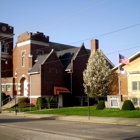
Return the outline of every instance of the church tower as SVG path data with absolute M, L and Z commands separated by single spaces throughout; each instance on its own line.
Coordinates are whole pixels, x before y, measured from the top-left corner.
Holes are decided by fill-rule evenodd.
M 2 78 L 7 77 L 12 77 L 12 71 L 13 67 L 12 62 L 12 55 L 13 45 L 14 35 L 13 31 L 14 33 L 14 28 L 5 23 L 1 23 L 0 21 L 0 38 L 1 54 L 1 66 Z

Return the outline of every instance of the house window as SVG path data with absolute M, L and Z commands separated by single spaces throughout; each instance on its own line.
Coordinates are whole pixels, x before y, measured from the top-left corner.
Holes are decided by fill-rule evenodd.
M 10 85 L 6 85 L 6 91 L 10 91 Z
M 135 91 L 137 90 L 137 81 L 133 81 L 132 84 L 132 90 Z
M 43 50 L 37 50 L 37 55 L 43 55 L 44 54 Z
M 2 45 L 1 51 L 7 53 L 8 53 L 8 47 L 9 47 L 7 43 L 3 42 Z
M 140 81 L 138 81 L 138 89 L 140 92 Z
M 140 92 L 140 81 L 132 81 L 132 91 L 135 91 L 139 90 Z
M 132 103 L 133 101 L 134 106 L 138 105 L 138 98 L 132 98 Z
M 79 98 L 79 104 L 80 106 L 83 105 L 83 98 Z
M 1 90 L 4 91 L 4 85 L 1 85 Z
M 22 55 L 22 65 L 24 68 L 25 64 L 25 52 L 23 52 Z

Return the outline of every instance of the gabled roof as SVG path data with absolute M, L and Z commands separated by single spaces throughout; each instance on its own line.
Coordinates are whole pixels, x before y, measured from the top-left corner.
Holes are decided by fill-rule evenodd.
M 130 62 L 140 55 L 140 51 L 136 53 L 135 54 L 128 58 Z M 120 63 L 111 70 L 114 70 L 118 68 L 118 67 L 123 65 L 125 64 Z
M 103 52 L 102 50 L 101 50 L 105 58 L 110 65 L 110 67 L 114 67 L 114 65 Z M 87 49 L 86 50 L 88 55 L 90 56 L 91 52 L 91 50 Z M 99 48 L 99 50 L 100 50 L 100 49 Z
M 112 68 L 115 66 L 108 58 L 104 53 L 103 53 L 106 59 L 109 63 Z
M 77 53 L 80 48 L 71 48 L 73 49 L 68 49 L 60 51 L 57 51 L 56 53 L 58 57 L 62 63 L 65 69 L 71 69 L 71 60 L 74 59 Z
M 62 51 L 68 49 L 77 48 L 74 46 L 72 46 L 58 43 L 52 42 L 49 43 L 49 48 L 53 49 L 57 52 L 58 51 Z
M 45 60 L 46 61 L 53 51 L 53 49 L 49 54 L 41 55 L 37 57 L 36 61 L 37 61 L 33 66 L 28 72 L 28 74 L 32 74 L 39 73 L 39 69 L 40 67 L 39 66 L 43 64 L 44 64 Z

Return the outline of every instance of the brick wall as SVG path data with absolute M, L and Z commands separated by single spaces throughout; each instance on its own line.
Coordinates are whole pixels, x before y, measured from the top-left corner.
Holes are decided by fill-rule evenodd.
M 86 64 L 88 60 L 88 55 L 84 47 L 81 47 L 81 48 L 76 58 L 73 62 L 73 66 L 72 81 L 72 89 L 73 93 L 71 93 L 78 96 L 79 95 L 85 95 L 84 91 L 83 82 L 83 72 L 85 68 L 86 70 Z
M 31 96 L 41 96 L 41 80 L 40 76 L 41 78 L 40 74 L 34 74 L 36 75 L 31 75 L 30 84 L 31 92 Z
M 59 59 L 57 57 L 55 53 L 52 53 L 51 55 L 43 65 L 42 64 L 41 71 L 41 87 L 42 85 L 41 94 L 44 95 L 53 95 L 53 87 L 56 86 L 65 86 L 64 79 L 64 68 L 61 63 Z

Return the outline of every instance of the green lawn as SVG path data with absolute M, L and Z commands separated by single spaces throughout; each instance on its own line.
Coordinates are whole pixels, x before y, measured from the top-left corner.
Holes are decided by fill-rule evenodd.
M 23 111 L 26 111 L 27 113 L 36 114 L 51 114 L 68 115 L 84 116 L 88 116 L 88 107 L 70 107 L 66 108 L 62 108 L 50 109 L 37 110 L 36 108 L 32 108 L 30 112 L 30 108 L 23 109 Z M 90 106 L 90 116 L 107 117 L 117 117 L 134 118 L 140 118 L 140 109 L 138 109 L 131 111 L 124 111 L 117 109 L 112 109 L 96 110 L 97 109 L 93 106 Z

